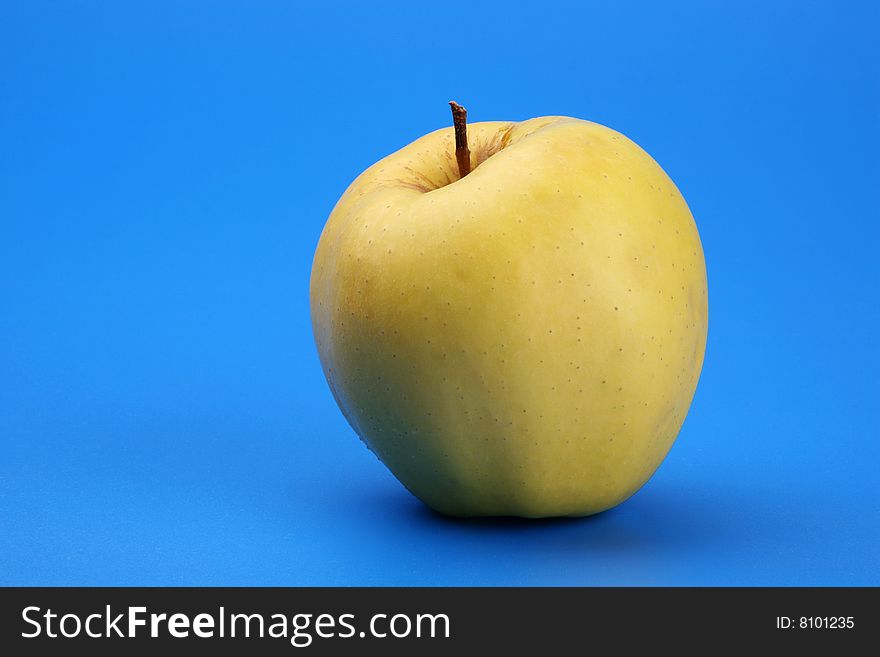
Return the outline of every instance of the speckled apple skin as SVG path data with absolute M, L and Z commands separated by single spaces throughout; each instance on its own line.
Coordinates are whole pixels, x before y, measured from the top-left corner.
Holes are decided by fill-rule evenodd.
M 458 178 L 452 128 L 435 131 L 375 164 L 354 181 L 335 207 L 322 233 L 313 264 L 310 293 L 314 335 L 326 378 L 343 414 L 363 441 L 413 494 L 440 512 L 452 515 L 579 516 L 597 513 L 621 503 L 644 484 L 664 459 L 680 430 L 693 397 L 704 358 L 708 317 L 706 268 L 698 232 L 685 200 L 657 162 L 625 136 L 595 123 L 564 117 L 543 117 L 519 123 L 478 123 L 468 126 L 473 172 Z

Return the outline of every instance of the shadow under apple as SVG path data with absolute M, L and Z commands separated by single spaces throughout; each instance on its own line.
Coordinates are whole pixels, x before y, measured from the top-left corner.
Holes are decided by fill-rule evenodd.
M 536 519 L 513 517 L 491 517 L 457 518 L 438 513 L 407 493 L 392 486 L 377 487 L 360 495 L 358 506 L 376 521 L 393 526 L 398 535 L 430 533 L 446 541 L 479 542 L 487 546 L 506 544 L 507 549 L 517 550 L 530 546 L 544 553 L 567 551 L 593 555 L 606 554 L 615 556 L 641 554 L 683 547 L 707 547 L 732 540 L 736 534 L 730 522 L 718 513 L 719 507 L 727 508 L 729 502 L 719 506 L 705 490 L 672 481 L 651 482 L 627 501 L 615 508 L 595 515 L 577 518 L 564 517 Z

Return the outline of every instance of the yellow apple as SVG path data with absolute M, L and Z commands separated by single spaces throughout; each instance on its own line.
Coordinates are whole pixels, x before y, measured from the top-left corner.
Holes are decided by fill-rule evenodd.
M 661 167 L 633 141 L 603 125 L 567 117 L 542 117 L 520 122 L 487 122 L 468 125 L 470 174 L 459 176 L 453 128 L 432 132 L 373 165 L 354 181 L 336 205 L 321 236 L 313 264 L 310 291 L 314 335 L 326 378 L 343 414 L 362 440 L 412 493 L 438 511 L 451 515 L 581 516 L 614 507 L 637 491 L 659 466 L 678 434 L 694 395 L 704 356 L 708 315 L 705 264 L 698 232 L 685 200 Z

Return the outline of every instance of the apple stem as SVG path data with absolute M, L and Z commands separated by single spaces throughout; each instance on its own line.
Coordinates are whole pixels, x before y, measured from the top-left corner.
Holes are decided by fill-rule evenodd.
M 470 160 L 470 152 L 468 147 L 466 117 L 467 119 L 467 110 L 463 107 L 454 101 L 450 101 L 449 104 L 452 111 L 454 127 L 456 148 L 455 152 L 460 178 L 464 177 L 471 171 Z

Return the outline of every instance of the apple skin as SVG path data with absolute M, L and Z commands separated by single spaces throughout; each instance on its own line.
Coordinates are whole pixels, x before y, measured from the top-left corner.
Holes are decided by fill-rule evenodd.
M 704 358 L 708 318 L 705 263 L 698 232 L 685 200 L 659 165 L 630 139 L 599 124 L 566 117 L 542 117 L 519 123 L 489 122 L 468 125 L 472 172 L 459 180 L 452 127 L 430 133 L 375 164 L 355 180 L 336 205 L 321 236 L 313 264 L 310 291 L 314 335 L 324 372 L 340 409 L 362 440 L 412 493 L 434 509 L 448 515 L 583 516 L 607 510 L 628 498 L 648 480 L 674 443 L 692 400 Z

